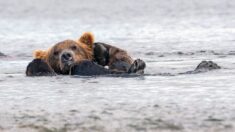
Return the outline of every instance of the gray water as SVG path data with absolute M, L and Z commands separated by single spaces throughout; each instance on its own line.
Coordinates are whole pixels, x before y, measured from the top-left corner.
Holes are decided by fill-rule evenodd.
M 38 132 L 94 131 L 117 132 L 146 131 L 169 132 L 173 131 L 200 132 L 235 131 L 235 60 L 235 2 L 231 0 L 147 0 L 143 1 L 139 0 L 92 0 L 88 1 L 68 0 L 0 0 L 0 51 L 8 56 L 0 58 L 0 131 L 7 132 Z M 120 77 L 77 77 L 67 76 L 45 77 L 25 77 L 26 66 L 32 59 L 32 52 L 36 49 L 46 49 L 58 42 L 67 39 L 77 39 L 84 31 L 90 31 L 94 33 L 96 41 L 108 43 L 127 50 L 135 58 L 141 58 L 147 62 L 146 76 L 124 78 Z M 202 60 L 212 60 L 222 67 L 222 69 L 203 73 L 168 76 L 194 69 Z

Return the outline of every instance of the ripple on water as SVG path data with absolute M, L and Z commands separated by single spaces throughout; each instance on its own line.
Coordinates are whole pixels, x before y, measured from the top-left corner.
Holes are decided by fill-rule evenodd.
M 146 56 L 156 56 L 161 57 L 176 56 L 195 56 L 193 55 L 197 56 L 212 55 L 218 56 L 220 57 L 224 57 L 232 55 L 235 55 L 235 51 L 230 51 L 226 52 L 222 51 L 206 50 L 200 50 L 198 51 L 187 52 L 183 51 L 169 52 L 163 52 L 165 53 L 159 52 L 151 51 L 144 53 Z
M 6 55 L 1 52 L 0 53 L 0 57 L 6 57 Z

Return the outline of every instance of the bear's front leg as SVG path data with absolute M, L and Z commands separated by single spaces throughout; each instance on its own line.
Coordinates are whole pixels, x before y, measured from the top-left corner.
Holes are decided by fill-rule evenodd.
M 40 59 L 34 59 L 33 61 L 28 64 L 26 71 L 26 75 L 29 76 L 54 76 L 57 74 L 54 71 L 44 60 Z
M 92 61 L 86 60 L 83 61 L 77 64 L 75 64 L 71 67 L 70 74 L 71 75 L 89 76 L 103 75 L 114 74 L 123 74 L 124 72 L 115 71 L 113 70 L 107 69 L 102 66 L 97 64 Z

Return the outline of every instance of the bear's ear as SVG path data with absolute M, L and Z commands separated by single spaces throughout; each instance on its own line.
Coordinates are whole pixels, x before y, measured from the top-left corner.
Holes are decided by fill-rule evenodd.
M 79 42 L 81 42 L 85 44 L 89 47 L 92 48 L 93 47 L 94 39 L 94 35 L 90 32 L 84 32 L 86 33 L 82 33 L 84 34 L 80 37 Z
M 46 59 L 48 52 L 49 51 L 41 50 L 36 50 L 35 52 L 34 50 L 33 56 L 34 54 L 34 59 L 41 59 L 46 60 Z

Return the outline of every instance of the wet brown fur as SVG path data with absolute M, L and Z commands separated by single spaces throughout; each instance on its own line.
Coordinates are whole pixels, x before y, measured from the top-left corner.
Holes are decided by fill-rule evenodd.
M 109 62 L 108 66 L 109 65 L 110 65 L 117 61 L 123 61 L 129 63 L 127 64 L 132 64 L 133 62 L 133 60 L 125 50 L 120 49 L 116 47 L 111 47 L 109 50 L 109 56 L 110 54 L 109 59 L 110 57 Z
M 101 43 L 106 49 L 107 50 L 109 55 L 108 59 L 108 63 L 105 65 L 109 66 L 109 69 L 120 71 L 120 70 L 123 71 L 127 72 L 128 69 L 116 69 L 116 67 L 112 65 L 115 63 L 117 63 L 121 61 L 125 62 L 130 65 L 135 61 L 130 56 L 127 51 L 124 50 L 108 44 L 102 43 Z

